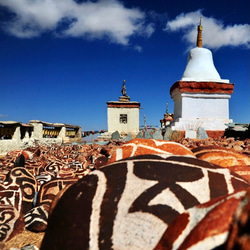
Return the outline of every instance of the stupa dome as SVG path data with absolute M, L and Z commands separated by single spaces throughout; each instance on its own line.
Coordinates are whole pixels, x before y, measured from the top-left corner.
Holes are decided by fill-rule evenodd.
M 221 80 L 220 76 L 215 67 L 213 61 L 213 59 L 211 51 L 205 48 L 195 47 L 197 48 L 192 49 L 189 54 L 188 59 L 187 65 L 182 77 L 182 80 L 189 80 L 187 79 L 200 81 L 203 80 Z

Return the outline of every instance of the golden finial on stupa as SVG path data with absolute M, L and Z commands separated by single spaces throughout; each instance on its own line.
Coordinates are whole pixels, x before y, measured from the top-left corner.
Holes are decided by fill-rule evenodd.
M 201 24 L 202 17 L 200 17 L 200 22 L 197 28 L 198 33 L 197 36 L 197 41 L 196 46 L 198 47 L 202 47 L 202 30 L 203 28 Z

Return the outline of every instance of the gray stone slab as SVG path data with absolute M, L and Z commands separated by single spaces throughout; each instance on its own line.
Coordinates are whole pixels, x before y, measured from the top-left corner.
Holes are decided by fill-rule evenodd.
M 142 131 L 141 131 L 137 134 L 136 138 L 144 138 Z
M 144 136 L 145 139 L 152 139 L 153 138 L 152 134 L 148 131 L 145 131 Z
M 129 141 L 132 140 L 132 136 L 130 132 L 127 136 L 126 135 L 125 141 Z
M 154 131 L 156 132 L 152 135 L 153 139 L 162 140 L 163 140 L 162 131 L 163 130 L 156 130 L 158 131 Z
M 173 131 L 171 128 L 166 128 L 166 131 L 164 135 L 163 139 L 166 140 L 170 141 L 171 139 L 171 138 Z
M 120 140 L 121 136 L 120 138 L 120 135 L 118 131 L 114 131 L 116 132 L 112 133 L 111 138 L 111 140 Z
M 208 137 L 208 136 L 204 128 L 203 127 L 199 127 L 197 131 L 197 138 L 200 139 L 207 139 Z

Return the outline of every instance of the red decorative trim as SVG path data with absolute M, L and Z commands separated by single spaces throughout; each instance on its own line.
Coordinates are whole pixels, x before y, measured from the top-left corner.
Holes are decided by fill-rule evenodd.
M 127 102 L 128 103 L 124 102 L 107 102 L 107 107 L 122 108 L 140 108 L 140 103 L 132 102 L 133 103 Z
M 184 92 L 193 93 L 219 93 L 232 94 L 234 89 L 234 84 L 230 83 L 210 82 L 205 82 L 187 81 L 178 81 L 174 83 L 170 89 L 170 94 L 176 89 L 180 89 L 178 90 L 182 93 Z

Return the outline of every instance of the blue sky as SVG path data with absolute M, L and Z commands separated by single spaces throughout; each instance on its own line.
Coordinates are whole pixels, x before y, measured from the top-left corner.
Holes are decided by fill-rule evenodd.
M 189 50 L 195 46 L 196 28 L 202 15 L 203 35 L 203 46 L 212 51 L 215 66 L 222 79 L 228 79 L 236 86 L 229 103 L 230 118 L 239 123 L 249 123 L 249 51 L 250 41 L 249 0 L 224 0 L 218 1 L 192 0 L 188 1 L 180 0 L 175 1 L 165 0 L 149 1 L 129 0 L 125 1 L 111 0 L 79 1 L 67 0 L 0 0 L 0 59 L 1 91 L 0 120 L 27 122 L 34 119 L 49 122 L 56 122 L 80 125 L 83 130 L 98 130 L 107 129 L 107 101 L 117 101 L 121 95 L 122 81 L 126 80 L 127 93 L 133 101 L 141 102 L 140 122 L 142 126 L 144 114 L 148 125 L 159 125 L 159 120 L 162 119 L 168 101 L 170 113 L 174 111 L 174 103 L 169 94 L 170 87 L 181 78 L 186 66 Z

